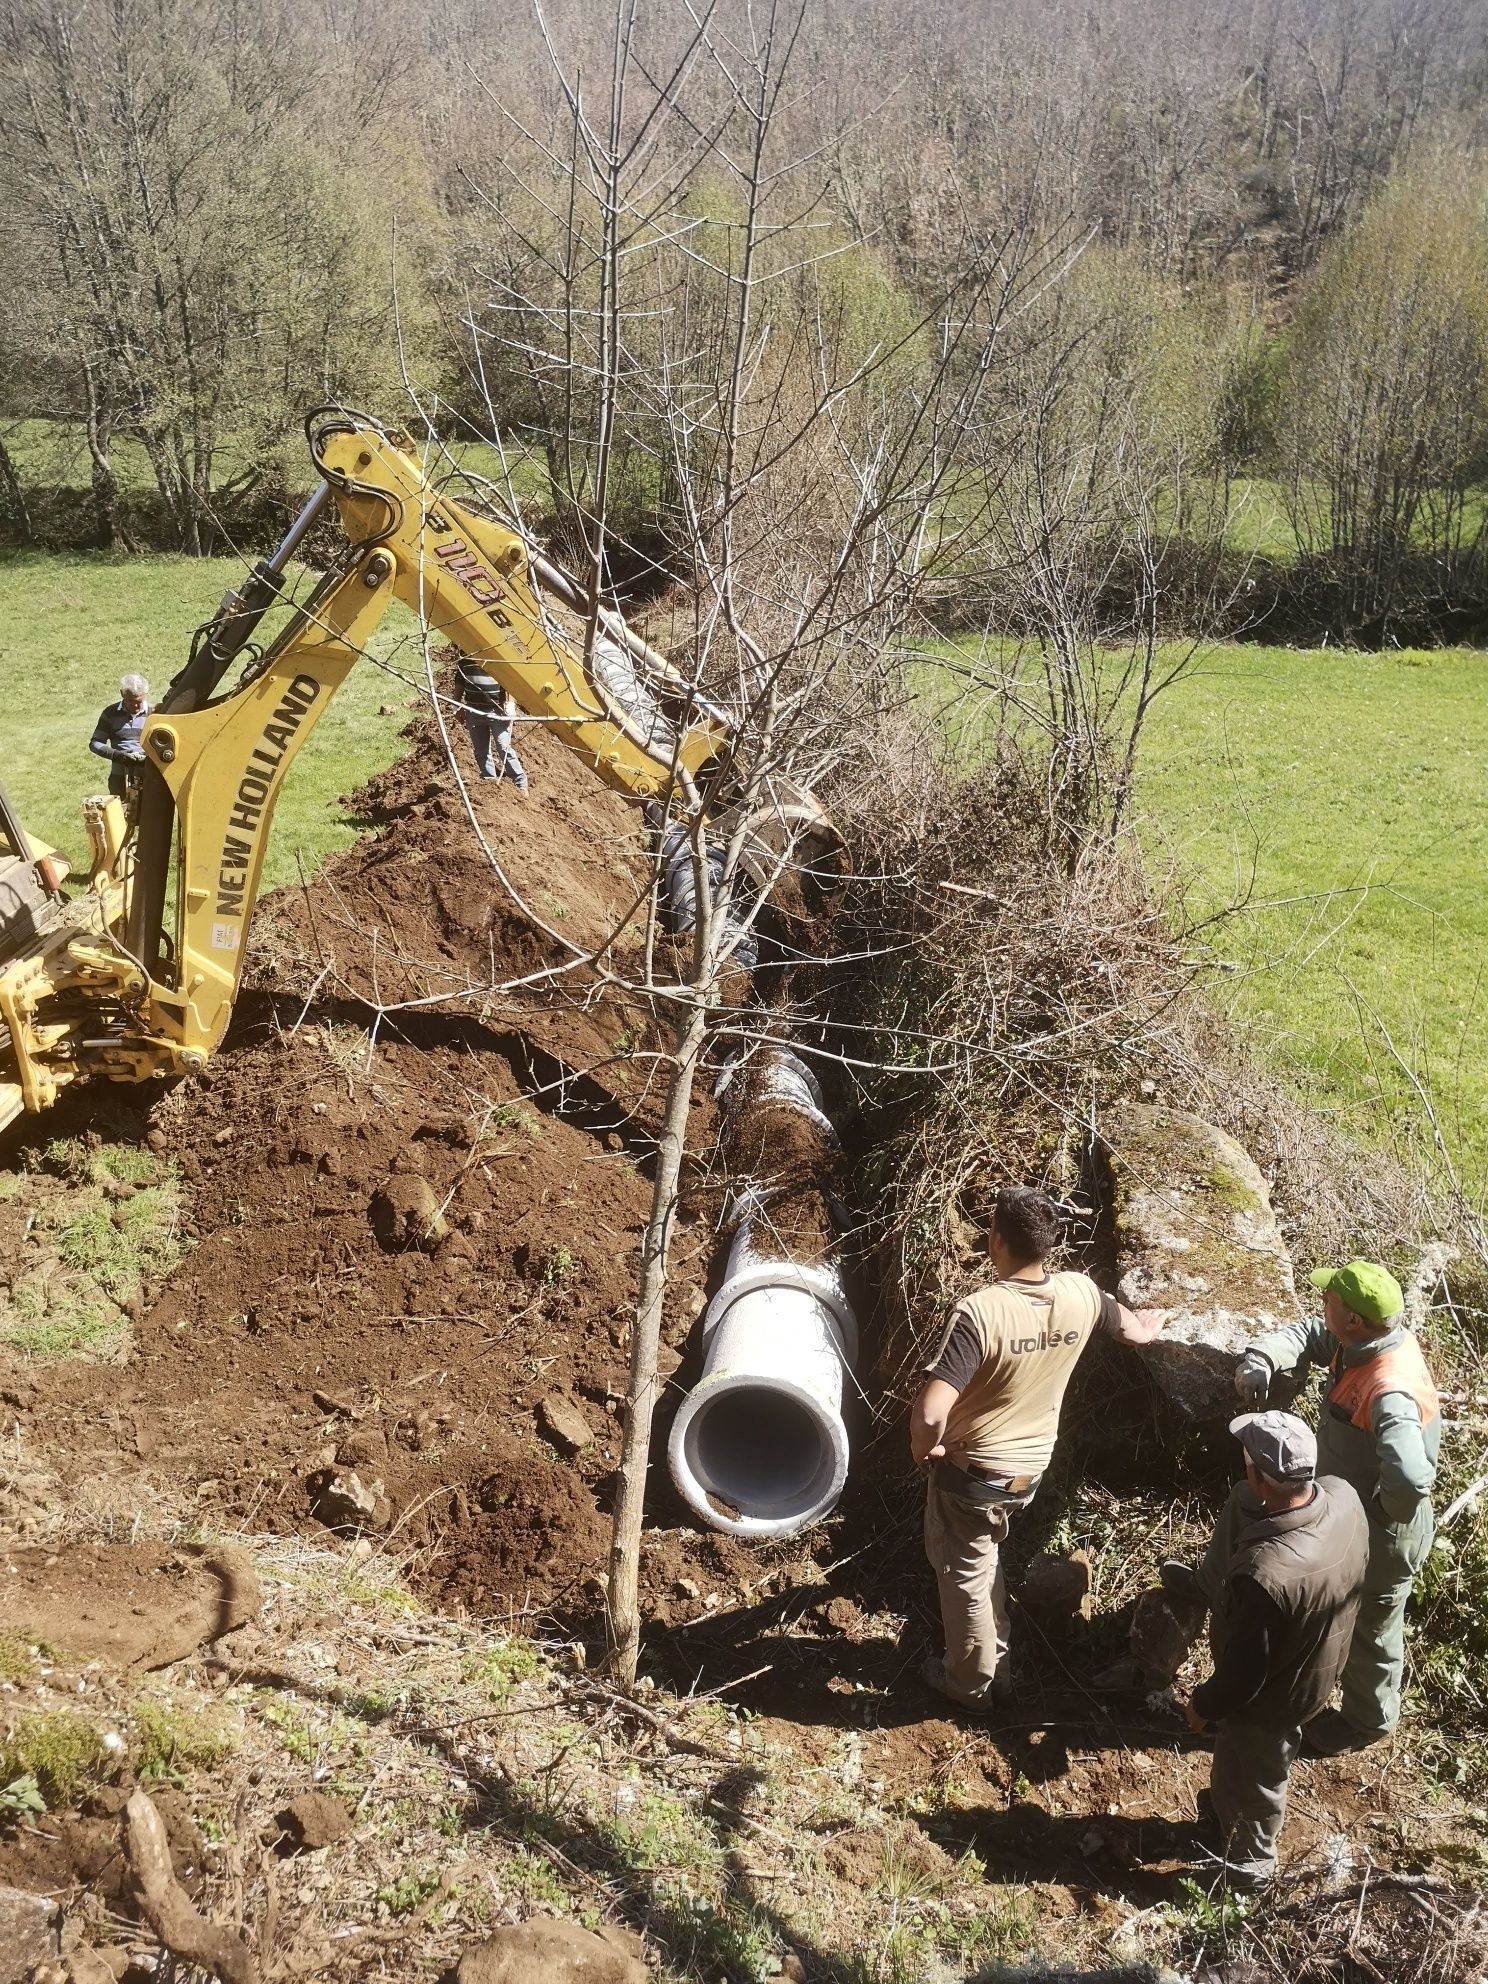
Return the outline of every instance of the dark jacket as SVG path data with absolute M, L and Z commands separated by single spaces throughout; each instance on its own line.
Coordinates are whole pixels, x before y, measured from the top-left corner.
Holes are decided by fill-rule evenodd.
M 1312 1502 L 1293 1510 L 1269 1514 L 1246 1482 L 1237 1483 L 1220 1523 L 1228 1548 L 1228 1576 L 1211 1618 L 1211 1646 L 1219 1675 L 1248 1579 L 1275 1607 L 1274 1626 L 1267 1637 L 1269 1657 L 1264 1680 L 1244 1709 L 1253 1720 L 1281 1728 L 1305 1723 L 1326 1705 L 1346 1661 L 1368 1561 L 1369 1533 L 1363 1507 L 1354 1488 L 1336 1476 L 1319 1477 Z
M 143 759 L 141 740 L 143 728 L 150 713 L 148 704 L 133 712 L 126 711 L 122 700 L 105 708 L 99 716 L 88 747 L 92 753 L 106 759 L 127 763 L 137 763 Z

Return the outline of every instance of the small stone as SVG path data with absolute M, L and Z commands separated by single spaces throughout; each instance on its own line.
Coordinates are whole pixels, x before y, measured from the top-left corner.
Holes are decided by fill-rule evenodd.
M 540 1430 L 561 1451 L 571 1456 L 583 1451 L 594 1444 L 594 1433 L 585 1415 L 573 1401 L 551 1393 L 540 1401 L 537 1408 L 537 1417 Z
M 396 706 L 388 703 L 378 705 L 378 717 L 383 718 L 390 718 L 398 714 Z
M 1018 1598 L 1022 1608 L 1039 1619 L 1044 1626 L 1068 1630 L 1076 1618 L 1089 1618 L 1091 1609 L 1092 1566 L 1088 1553 L 1081 1549 L 1065 1557 L 1042 1553 L 1030 1565 Z
M 1130 1650 L 1149 1686 L 1162 1687 L 1172 1683 L 1202 1629 L 1207 1610 L 1202 1601 L 1179 1598 L 1162 1590 L 1148 1590 L 1140 1595 L 1133 1614 L 1130 1631 Z
M 384 1529 L 391 1520 L 391 1506 L 381 1479 L 364 1484 L 356 1471 L 327 1467 L 317 1471 L 308 1480 L 312 1506 L 317 1519 L 333 1528 Z
M 230 1142 L 236 1133 L 231 1125 L 225 1126 L 214 1133 L 213 1142 L 218 1145 L 224 1145 Z
M 352 1820 L 342 1802 L 331 1794 L 316 1790 L 301 1793 L 277 1814 L 275 1822 L 282 1836 L 283 1850 L 294 1852 L 318 1850 L 348 1836 L 352 1830 Z
M 0 1887 L 0 1984 L 21 1984 L 34 1969 L 61 1956 L 61 1911 L 57 1903 L 45 1897 L 9 1887 Z
M 145 1139 L 146 1146 L 152 1151 L 158 1154 L 168 1149 L 169 1145 L 169 1139 L 165 1131 L 158 1127 L 152 1127 L 147 1133 Z
M 674 1590 L 677 1596 L 697 1601 L 701 1596 L 700 1587 L 696 1581 L 685 1577 L 677 1580 L 674 1586 Z

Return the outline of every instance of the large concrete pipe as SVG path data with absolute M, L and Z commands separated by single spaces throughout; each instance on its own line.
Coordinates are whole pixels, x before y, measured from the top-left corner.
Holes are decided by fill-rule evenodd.
M 857 1323 L 832 1266 L 805 1266 L 756 1251 L 756 1225 L 752 1219 L 740 1226 L 730 1254 L 727 1278 L 703 1318 L 705 1372 L 678 1412 L 668 1445 L 672 1479 L 691 1509 L 710 1526 L 743 1538 L 785 1537 L 828 1515 L 835 1506 L 845 1485 L 850 1450 L 842 1413 L 844 1378 L 857 1358 Z

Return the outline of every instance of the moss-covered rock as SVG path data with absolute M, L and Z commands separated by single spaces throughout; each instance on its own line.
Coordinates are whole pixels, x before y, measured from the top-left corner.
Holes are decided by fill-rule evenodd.
M 1237 1411 L 1233 1386 L 1234 1360 L 1253 1335 L 1295 1320 L 1299 1312 L 1291 1261 L 1272 1211 L 1268 1183 L 1246 1151 L 1222 1130 L 1185 1111 L 1132 1104 L 1105 1124 L 1104 1142 L 1121 1298 L 1134 1308 L 1163 1308 L 1170 1312 L 1162 1337 L 1141 1353 L 1160 1387 L 1191 1420 L 1218 1419 Z

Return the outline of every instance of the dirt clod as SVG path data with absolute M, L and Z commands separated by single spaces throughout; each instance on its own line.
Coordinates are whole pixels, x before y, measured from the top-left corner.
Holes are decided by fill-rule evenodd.
M 342 1802 L 331 1794 L 316 1790 L 308 1790 L 291 1800 L 276 1816 L 275 1822 L 284 1843 L 284 1850 L 293 1852 L 319 1850 L 348 1836 L 353 1828 L 351 1818 Z
M 370 1223 L 380 1246 L 389 1251 L 419 1250 L 432 1252 L 449 1231 L 440 1210 L 439 1200 L 428 1180 L 415 1172 L 405 1171 L 393 1176 L 372 1195 L 368 1208 Z
M 566 1921 L 540 1920 L 498 1931 L 485 1942 L 464 1952 L 455 1973 L 454 1984 L 649 1984 L 650 1974 L 641 1958 L 641 1938 L 608 1926 L 597 1935 Z

